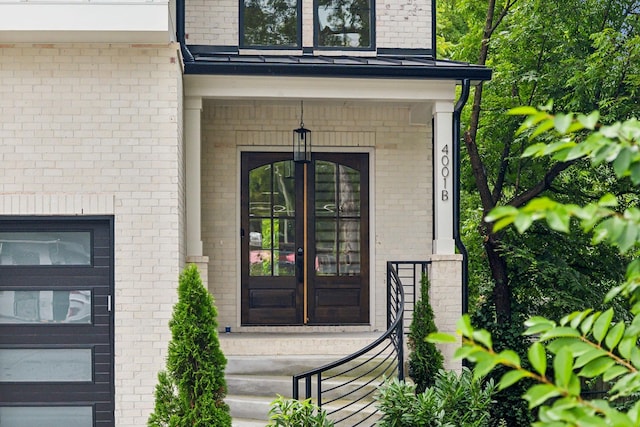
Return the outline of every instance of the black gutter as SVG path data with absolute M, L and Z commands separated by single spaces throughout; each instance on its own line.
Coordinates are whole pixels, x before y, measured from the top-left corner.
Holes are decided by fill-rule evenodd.
M 455 168 L 453 182 L 453 190 L 454 194 L 453 201 L 453 235 L 456 246 L 463 258 L 462 269 L 462 314 L 468 313 L 469 284 L 468 263 L 468 252 L 461 239 L 460 226 L 460 173 L 461 163 L 460 159 L 461 132 L 461 112 L 469 97 L 471 83 L 469 79 L 462 80 L 462 92 L 455 106 L 453 116 L 453 151 L 452 155 Z
M 242 62 L 203 61 L 197 60 L 193 62 L 185 63 L 185 74 L 196 75 L 232 75 L 269 76 L 330 77 L 334 78 L 345 77 L 380 78 L 414 78 L 485 81 L 491 79 L 491 70 L 483 67 L 455 66 L 376 65 L 344 64 L 329 63 L 321 64 Z
M 185 62 L 193 63 L 195 60 L 193 56 L 189 50 L 186 44 L 185 25 L 185 18 L 186 14 L 185 9 L 185 0 L 176 0 L 176 38 L 179 43 L 183 58 Z

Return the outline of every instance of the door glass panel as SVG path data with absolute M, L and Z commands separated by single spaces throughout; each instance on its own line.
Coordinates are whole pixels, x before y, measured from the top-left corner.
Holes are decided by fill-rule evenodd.
M 19 265 L 23 266 L 38 265 L 90 265 L 91 257 L 90 245 L 91 241 L 90 232 L 0 232 L 0 265 Z
M 338 245 L 337 241 L 336 222 L 334 219 L 323 219 L 316 221 L 316 271 L 318 275 L 337 275 L 337 251 Z
M 316 272 L 320 275 L 360 275 L 361 254 L 360 249 L 360 172 L 356 169 L 326 161 L 320 161 L 316 163 L 315 201 L 316 225 L 316 249 L 317 259 Z
M 6 290 L 0 292 L 0 324 L 15 323 L 29 324 L 36 323 L 79 323 L 90 324 L 92 320 L 91 290 L 50 290 L 28 291 Z
M 293 276 L 295 272 L 295 258 L 294 254 L 295 238 L 295 181 L 293 177 L 293 164 L 289 161 L 280 161 L 253 169 L 249 175 L 249 210 L 250 214 L 249 225 L 249 276 Z
M 0 382 L 67 382 L 92 381 L 92 349 L 0 349 Z
M 0 407 L 0 424 L 4 427 L 31 427 L 36 426 L 59 427 L 93 427 L 93 408 L 90 406 L 72 406 L 50 407 L 16 406 L 14 407 Z
M 338 179 L 339 183 L 339 204 L 338 202 L 340 216 L 345 217 L 345 216 L 356 217 L 360 216 L 360 174 L 356 169 L 341 165 L 339 168 L 339 175 Z
M 317 161 L 315 172 L 315 211 L 317 216 L 330 217 L 336 216 L 337 210 L 336 198 L 337 194 L 336 190 L 337 186 L 337 177 L 335 164 L 327 161 Z
M 339 270 L 339 275 L 358 275 L 360 272 L 360 255 L 360 224 L 359 220 L 345 219 L 340 222 L 340 253 L 339 257 L 340 261 Z

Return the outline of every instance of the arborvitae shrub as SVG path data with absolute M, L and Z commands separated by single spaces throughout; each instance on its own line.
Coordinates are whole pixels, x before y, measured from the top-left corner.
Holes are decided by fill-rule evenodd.
M 433 310 L 430 304 L 429 293 L 429 283 L 427 277 L 423 276 L 421 281 L 420 300 L 416 302 L 414 309 L 413 318 L 410 327 L 410 332 L 408 336 L 408 346 L 410 351 L 409 360 L 409 377 L 413 380 L 416 385 L 416 392 L 420 393 L 424 392 L 426 388 L 433 385 L 437 374 L 439 370 L 443 369 L 443 357 L 441 353 L 434 344 L 425 341 L 425 338 L 431 333 L 438 331 L 435 324 Z
M 148 421 L 148 427 L 188 426 L 193 427 L 222 427 L 231 426 L 231 418 L 228 407 L 224 401 L 227 390 L 224 372 L 227 361 L 220 348 L 217 329 L 217 310 L 212 296 L 203 285 L 197 267 L 190 264 L 180 276 L 178 292 L 178 301 L 174 307 L 172 318 L 169 323 L 172 335 L 169 345 L 166 371 L 159 372 L 155 394 L 155 408 Z

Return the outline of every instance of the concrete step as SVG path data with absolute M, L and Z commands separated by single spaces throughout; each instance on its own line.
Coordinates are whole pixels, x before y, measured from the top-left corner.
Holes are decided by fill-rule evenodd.
M 229 404 L 235 427 L 250 427 L 265 426 L 268 422 L 268 415 L 272 402 L 279 395 L 289 398 L 292 394 L 292 376 L 333 362 L 370 344 L 379 337 L 380 332 L 343 332 L 339 333 L 234 333 L 220 334 L 220 343 L 227 360 L 226 376 L 229 396 L 224 400 Z M 368 391 L 374 391 L 378 384 L 377 380 L 367 384 L 371 375 L 377 375 L 388 364 L 383 361 L 386 353 L 382 353 L 376 362 L 361 366 L 359 361 L 350 362 L 348 366 L 339 369 L 342 374 L 347 377 L 347 385 L 334 392 L 328 391 L 324 397 L 324 402 L 347 395 L 347 399 L 357 400 Z M 350 415 L 354 410 L 370 404 L 361 414 L 354 415 L 337 426 L 348 427 L 356 424 L 375 410 L 375 406 L 369 397 L 334 415 L 339 418 Z M 345 400 L 327 404 L 322 407 L 328 413 L 349 403 Z M 325 391 L 335 385 L 344 383 L 344 377 L 338 380 L 324 379 L 323 384 Z M 314 399 L 317 389 L 314 377 L 312 389 Z M 303 394 L 304 383 L 300 381 L 299 385 Z M 364 425 L 374 424 L 367 421 Z
M 254 420 L 248 419 L 234 418 L 232 421 L 232 427 L 265 427 L 267 423 L 266 421 L 262 420 Z
M 251 427 L 259 425 L 265 426 L 269 419 L 270 401 L 263 396 L 243 396 L 229 395 L 225 400 L 230 407 L 230 411 L 234 421 L 233 427 L 238 423 L 238 427 L 245 426 L 239 422 L 248 423 L 246 427 Z M 366 419 L 368 421 L 363 425 L 373 425 L 378 418 L 378 415 L 373 413 L 376 411 L 375 403 L 368 401 L 352 403 L 346 400 L 339 400 L 323 405 L 322 409 L 327 412 L 329 418 L 335 421 L 342 420 L 336 423 L 336 427 L 347 427 L 352 426 Z
M 224 401 L 229 405 L 231 414 L 233 419 L 245 419 L 257 421 L 260 420 L 266 425 L 270 408 L 270 404 L 277 396 L 270 397 L 262 396 L 228 395 Z
M 288 398 L 292 397 L 292 376 L 280 376 L 268 375 L 264 376 L 231 374 L 233 375 L 226 375 L 226 380 L 229 394 L 236 395 L 275 396 L 280 395 Z M 359 396 L 375 392 L 378 385 L 378 381 L 372 381 L 370 377 L 363 377 L 365 378 L 353 379 L 346 383 L 342 381 L 330 380 L 323 381 L 324 399 L 332 399 L 347 395 Z M 317 386 L 312 386 L 312 398 L 317 397 Z M 299 385 L 301 393 L 304 393 L 304 384 L 302 381 Z M 336 386 L 340 387 L 332 391 Z
M 272 356 L 279 355 L 332 356 L 336 359 L 354 352 L 375 341 L 383 332 L 369 332 L 311 333 L 225 333 L 218 335 L 222 351 L 226 356 L 235 355 L 245 356 L 252 355 L 265 355 Z

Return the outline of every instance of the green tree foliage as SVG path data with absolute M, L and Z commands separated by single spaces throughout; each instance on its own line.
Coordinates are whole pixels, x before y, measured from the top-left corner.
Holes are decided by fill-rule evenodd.
M 486 330 L 473 328 L 469 316 L 464 316 L 457 325 L 463 337 L 463 345 L 456 354 L 475 363 L 474 377 L 482 377 L 499 365 L 511 369 L 501 377 L 498 388 L 504 389 L 527 378 L 534 382 L 523 395 L 530 408 L 539 410 L 535 426 L 603 426 L 628 427 L 640 425 L 640 306 L 640 262 L 637 258 L 628 264 L 625 281 L 610 290 L 606 297 L 608 301 L 620 295 L 630 301 L 632 318 L 628 321 L 616 320 L 613 307 L 606 310 L 583 309 L 570 312 L 557 322 L 541 316 L 534 316 L 525 322 L 525 334 L 533 342 L 528 348 L 526 358 L 530 367 L 525 366 L 521 357 L 511 349 L 496 351 L 491 334 Z M 560 161 L 585 158 L 595 167 L 607 164 L 617 180 L 628 180 L 636 187 L 640 185 L 640 122 L 634 118 L 603 126 L 598 122 L 599 114 L 552 114 L 529 107 L 513 109 L 511 114 L 528 116 L 518 131 L 533 137 L 546 134 L 554 142 L 533 144 L 524 151 L 524 157 L 550 156 Z M 512 225 L 522 233 L 538 221 L 545 221 L 550 228 L 562 233 L 570 233 L 574 222 L 590 236 L 594 245 L 607 243 L 623 253 L 637 254 L 640 247 L 640 208 L 622 203 L 614 194 L 608 193 L 593 202 L 585 204 L 562 203 L 547 197 L 536 198 L 521 208 L 505 206 L 494 209 L 486 220 L 493 222 L 496 230 Z M 606 398 L 588 400 L 582 396 L 583 384 L 597 379 L 611 386 Z M 455 341 L 454 337 L 441 337 L 446 341 Z M 438 342 L 438 335 L 431 338 Z
M 414 306 L 413 317 L 410 327 L 410 331 L 408 335 L 408 347 L 411 352 L 409 356 L 409 375 L 416 385 L 417 392 L 424 392 L 426 388 L 434 384 L 436 378 L 436 374 L 443 368 L 443 357 L 441 353 L 434 344 L 426 341 L 425 339 L 430 333 L 437 332 L 437 328 L 435 324 L 433 310 L 430 303 L 429 292 L 429 282 L 425 274 L 421 280 L 421 296 Z
M 377 425 L 381 427 L 481 427 L 488 426 L 490 418 L 489 408 L 492 402 L 492 395 L 495 388 L 493 382 L 489 381 L 483 385 L 481 381 L 476 380 L 467 368 L 459 375 L 452 371 L 440 371 L 435 374 L 433 385 L 422 392 L 418 392 L 414 384 L 406 383 L 395 379 L 387 381 L 380 389 L 376 398 L 378 407 L 383 415 L 381 420 Z
M 168 349 L 167 370 L 159 373 L 155 394 L 155 408 L 148 421 L 149 427 L 206 427 L 213 426 L 222 427 L 232 425 L 228 407 L 223 400 L 227 390 L 224 374 L 226 360 L 220 348 L 217 330 L 217 313 L 212 296 L 203 285 L 196 265 L 189 265 L 180 276 L 178 291 L 178 301 L 174 307 L 172 318 L 169 323 L 172 335 Z
M 551 233 L 543 226 L 530 227 L 524 235 L 507 230 L 496 231 L 482 218 L 498 204 L 520 207 L 541 194 L 553 194 L 560 202 L 589 203 L 600 190 L 620 195 L 634 193 L 631 189 L 607 178 L 606 169 L 589 171 L 586 163 L 579 159 L 564 161 L 552 158 L 520 157 L 527 144 L 526 135 L 516 135 L 518 122 L 504 113 L 509 109 L 521 105 L 538 105 L 555 98 L 558 109 L 588 111 L 599 109 L 604 123 L 636 116 L 639 108 L 640 33 L 638 0 L 569 0 L 552 2 L 540 0 L 444 0 L 438 2 L 439 41 L 445 55 L 451 58 L 489 66 L 494 70 L 493 79 L 472 91 L 472 101 L 463 115 L 465 144 L 468 156 L 463 159 L 463 236 L 470 250 L 472 309 L 484 303 L 493 304 L 500 323 L 509 324 L 514 303 L 534 314 L 548 306 L 535 303 L 541 294 L 566 306 L 584 299 L 596 302 L 607 287 L 622 276 L 621 257 L 609 248 L 590 249 L 581 235 L 571 239 L 560 233 Z M 596 288 L 581 286 L 587 281 L 594 283 Z M 543 271 L 550 274 L 529 274 Z
M 600 194 L 609 192 L 616 195 L 620 203 L 637 203 L 638 193 L 628 182 L 612 179 L 607 167 L 590 168 L 588 162 L 581 158 L 564 160 L 550 157 L 521 157 L 528 144 L 527 134 L 517 134 L 519 121 L 503 113 L 516 106 L 542 104 L 552 98 L 559 110 L 600 111 L 602 122 L 607 123 L 637 115 L 639 108 L 640 35 L 639 4 L 637 0 L 570 0 L 554 1 L 532 0 L 438 0 L 438 54 L 443 57 L 489 66 L 493 69 L 493 80 L 472 89 L 470 100 L 462 115 L 464 152 L 462 158 L 462 238 L 469 251 L 470 305 L 473 323 L 492 331 L 497 348 L 511 348 L 526 357 L 527 345 L 520 335 L 523 319 L 537 315 L 550 316 L 579 309 L 585 305 L 604 310 L 618 303 L 615 299 L 603 305 L 603 297 L 614 284 L 622 280 L 627 257 L 608 245 L 590 246 L 588 236 L 580 233 L 565 234 L 549 228 L 546 223 L 535 223 L 521 234 L 512 228 L 495 229 L 483 218 L 497 205 L 508 205 L 517 208 L 542 195 L 554 197 L 557 202 L 587 204 L 598 200 Z M 526 408 L 515 411 L 512 402 L 519 401 L 519 391 L 510 388 L 501 392 L 495 410 L 525 413 Z M 617 316 L 626 317 L 624 310 L 616 310 Z

